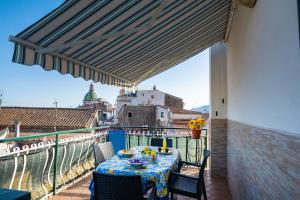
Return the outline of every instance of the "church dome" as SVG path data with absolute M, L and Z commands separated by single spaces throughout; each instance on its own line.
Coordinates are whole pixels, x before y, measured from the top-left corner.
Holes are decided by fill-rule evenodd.
M 88 93 L 86 93 L 86 95 L 84 97 L 84 101 L 96 101 L 98 99 L 96 93 L 95 93 L 93 84 L 91 82 L 90 88 Z

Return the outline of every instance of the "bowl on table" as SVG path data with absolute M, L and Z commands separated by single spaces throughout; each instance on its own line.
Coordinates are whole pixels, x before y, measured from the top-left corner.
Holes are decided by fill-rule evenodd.
M 131 159 L 127 161 L 126 160 L 126 164 L 133 168 L 138 169 L 145 168 L 147 164 L 147 162 L 145 160 L 141 159 Z
M 118 152 L 118 156 L 122 158 L 130 158 L 134 156 L 134 151 L 133 150 L 129 150 L 123 149 L 125 150 L 121 150 Z

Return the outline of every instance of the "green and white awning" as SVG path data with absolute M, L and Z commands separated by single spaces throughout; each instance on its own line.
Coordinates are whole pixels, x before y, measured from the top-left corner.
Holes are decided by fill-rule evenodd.
M 200 52 L 217 42 L 224 40 L 231 11 L 232 0 L 184 0 L 178 1 L 160 0 L 116 0 L 112 1 L 106 0 L 69 0 L 23 31 L 15 36 L 10 36 L 10 40 L 15 43 L 13 62 L 28 65 L 39 65 L 46 70 L 56 70 L 62 74 L 68 74 L 101 83 L 123 87 L 131 87 L 180 63 Z

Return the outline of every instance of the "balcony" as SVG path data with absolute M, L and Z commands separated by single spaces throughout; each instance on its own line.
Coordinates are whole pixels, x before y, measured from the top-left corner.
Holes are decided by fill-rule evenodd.
M 182 160 L 193 162 L 198 162 L 203 158 L 202 150 L 208 148 L 207 144 L 207 130 L 202 130 L 202 135 L 200 139 L 191 139 L 189 129 L 132 127 L 97 127 L 99 128 L 82 129 L 52 133 L 5 139 L 0 142 L 8 144 L 11 148 L 0 151 L 0 170 L 1 176 L 0 183 L 0 187 L 27 191 L 31 192 L 32 199 L 43 199 L 47 198 L 56 199 L 89 199 L 90 195 L 88 187 L 91 180 L 91 174 L 94 169 L 93 144 L 96 142 L 104 142 L 108 140 L 112 141 L 115 149 L 121 147 L 127 148 L 131 148 L 135 146 L 145 146 L 150 144 L 151 138 L 157 138 L 164 137 L 171 138 L 173 142 L 173 147 L 177 149 L 180 153 Z M 217 178 L 210 176 L 209 165 L 205 173 L 205 180 L 207 184 L 208 199 L 231 199 L 226 179 L 224 178 Z M 186 167 L 183 171 L 185 174 L 197 176 L 199 168 L 191 167 Z M 120 130 L 126 132 L 123 140 L 115 134 Z M 187 199 L 182 196 L 178 196 L 178 199 Z M 37 139 L 43 141 L 36 143 Z M 122 145 L 122 141 L 127 141 L 123 144 Z

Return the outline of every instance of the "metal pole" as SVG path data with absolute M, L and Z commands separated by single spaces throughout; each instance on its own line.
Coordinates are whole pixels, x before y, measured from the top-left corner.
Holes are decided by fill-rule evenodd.
M 129 149 L 131 148 L 130 138 L 131 140 L 130 135 L 131 134 L 128 134 L 128 137 Z
M 54 130 L 56 133 L 57 129 L 56 131 L 57 127 L 57 108 L 58 102 L 56 101 L 54 102 L 55 106 L 55 123 Z
M 194 139 L 196 140 L 196 156 L 195 154 L 196 158 L 195 162 L 197 163 L 198 161 L 198 139 Z
M 186 137 L 186 160 L 184 161 L 189 161 L 187 160 L 188 156 L 188 137 Z
M 56 193 L 56 179 L 57 169 L 58 149 L 58 143 L 59 135 L 57 134 L 55 138 L 56 139 L 55 143 L 55 147 L 54 162 L 53 177 L 53 195 L 57 194 Z
M 207 150 L 207 138 L 208 140 L 207 135 L 208 132 L 206 128 L 205 133 L 206 131 L 205 136 L 205 150 Z

